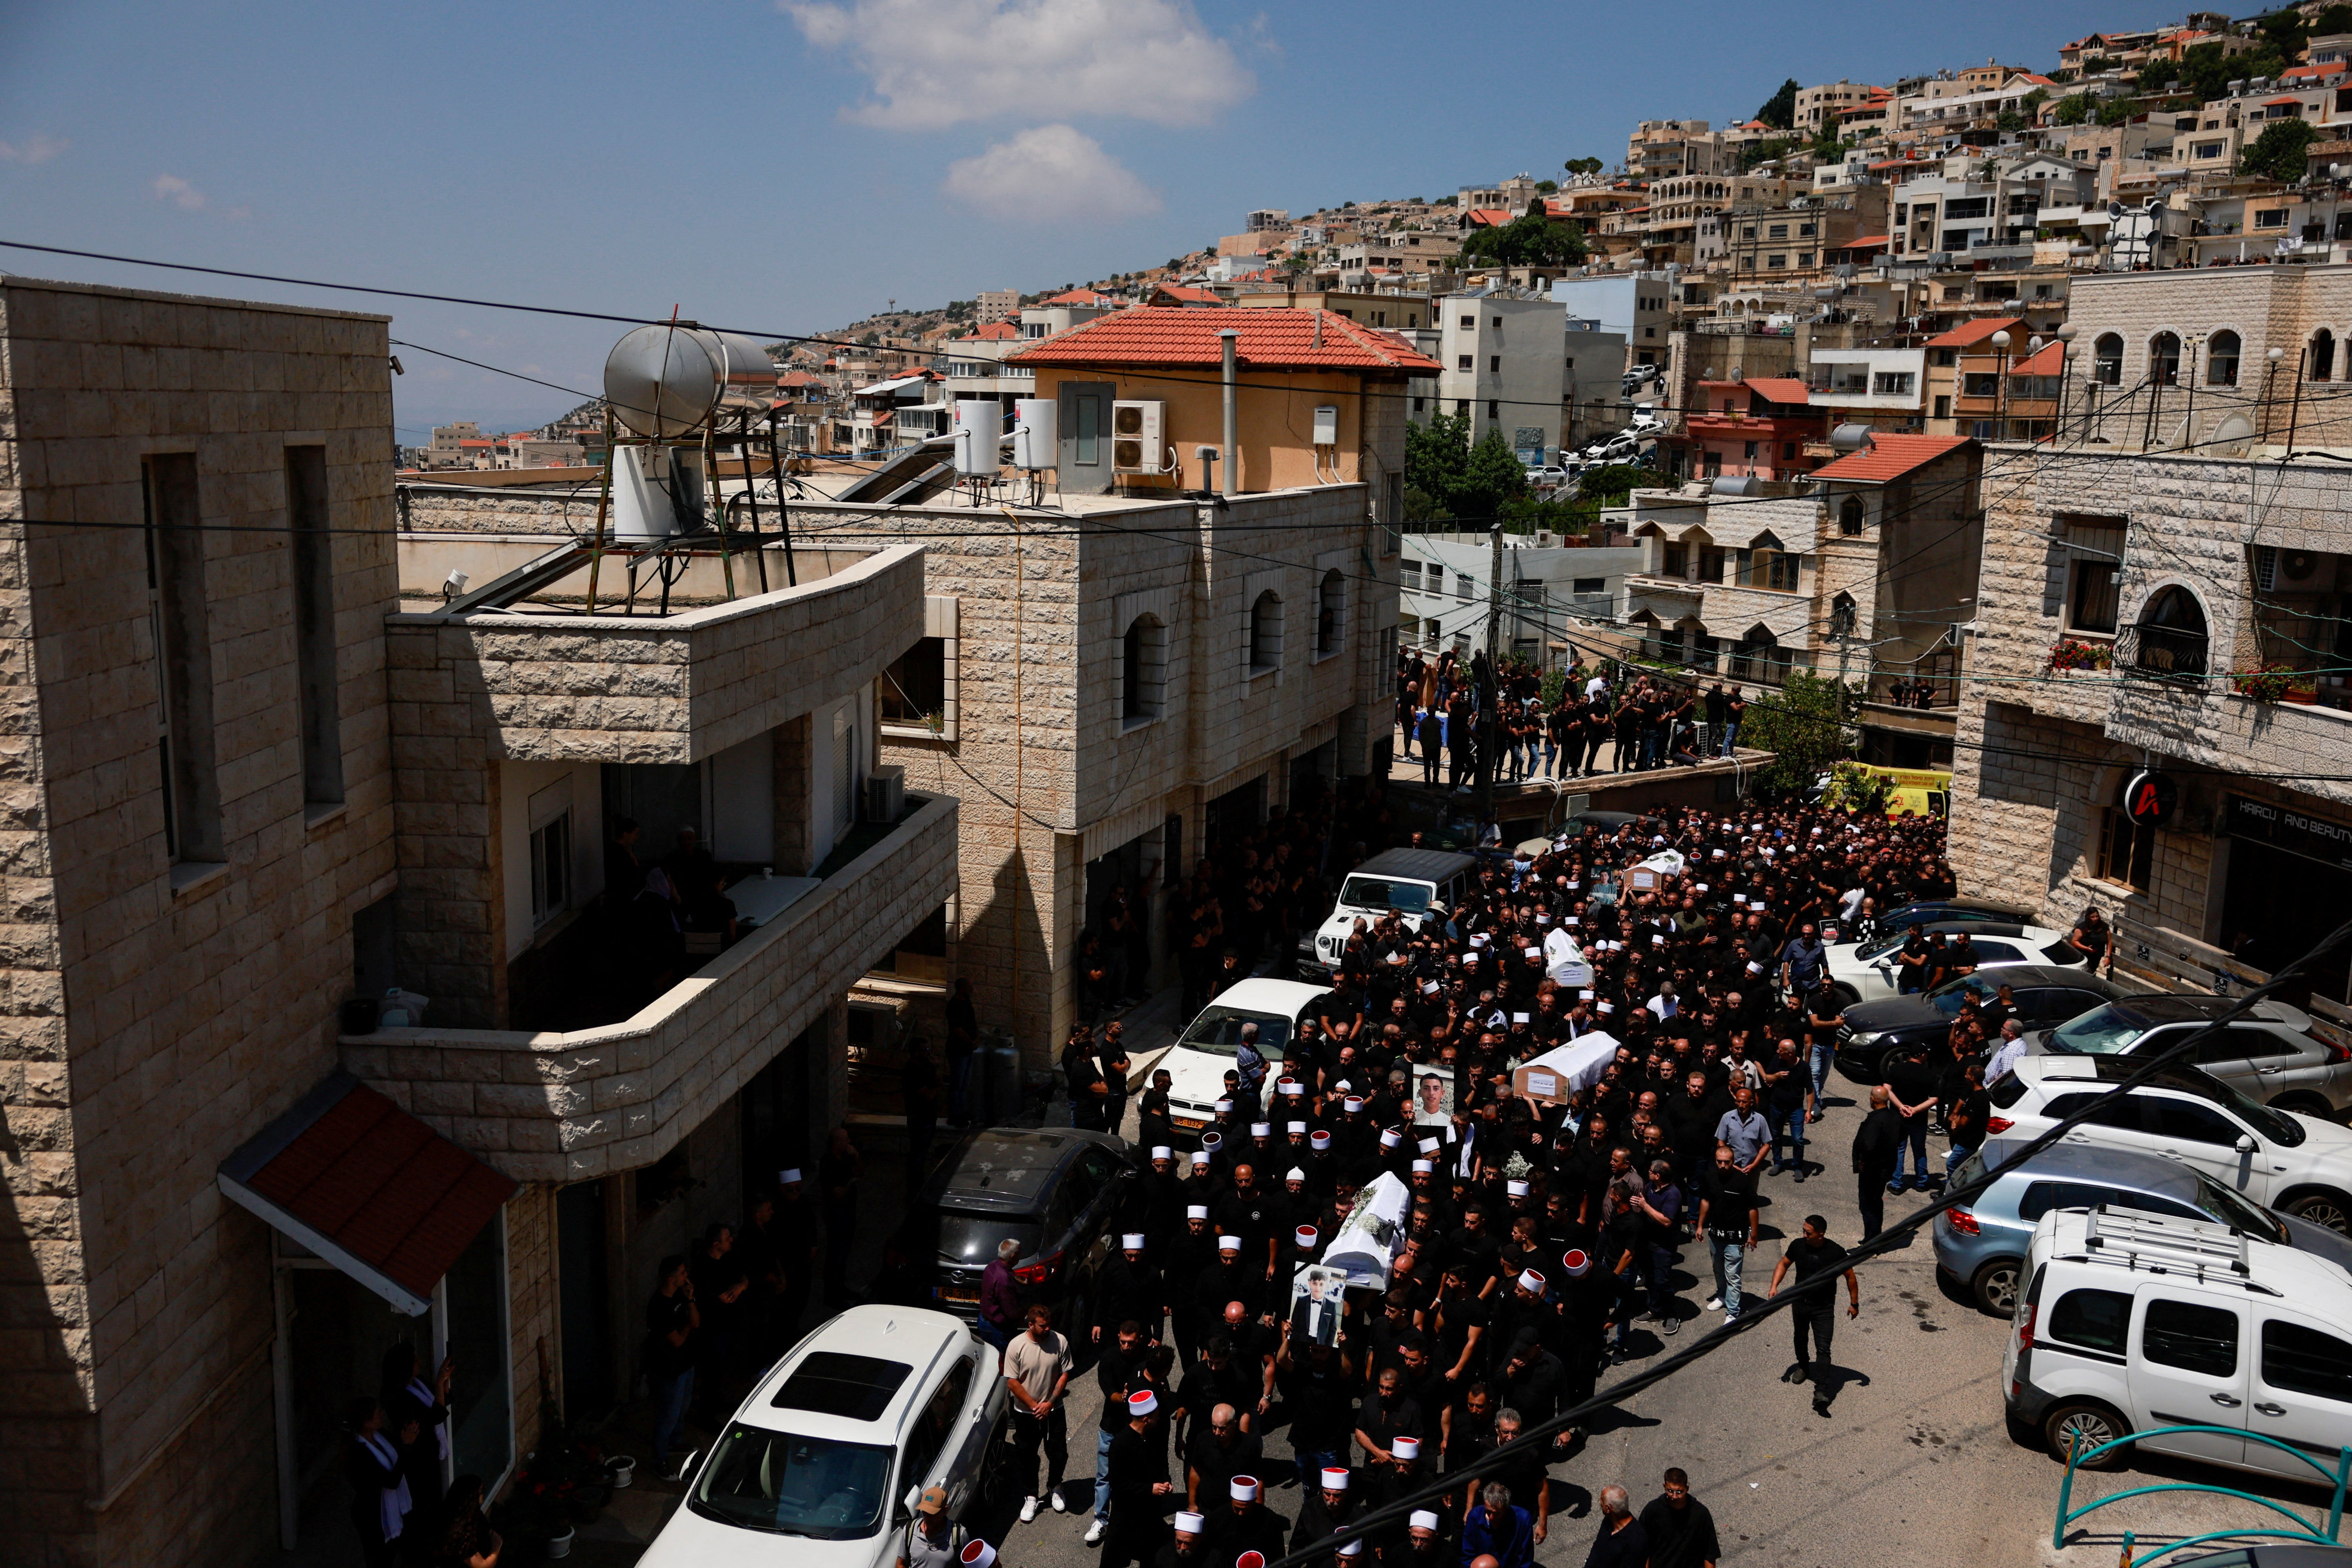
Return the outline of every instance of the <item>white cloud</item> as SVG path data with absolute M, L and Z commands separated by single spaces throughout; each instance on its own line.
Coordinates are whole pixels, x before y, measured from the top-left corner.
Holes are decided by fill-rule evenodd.
M 35 166 L 46 163 L 69 148 L 70 142 L 64 139 L 55 139 L 37 133 L 18 142 L 0 141 L 0 162 Z
M 205 206 L 206 199 L 204 193 L 184 179 L 172 174 L 159 174 L 152 182 L 152 191 L 159 200 L 171 201 L 184 210 L 195 210 Z
M 993 216 L 1046 221 L 1118 221 L 1159 211 L 1161 204 L 1158 194 L 1090 138 L 1065 124 L 1028 129 L 977 155 L 950 163 L 941 187 L 946 195 Z
M 872 81 L 877 99 L 845 111 L 847 119 L 891 129 L 930 130 L 1010 114 L 1025 117 L 1118 115 L 1169 125 L 1201 125 L 1255 89 L 1254 76 L 1240 65 L 1230 44 L 1208 33 L 1183 0 L 848 0 L 844 4 L 778 0 L 812 44 L 845 51 Z

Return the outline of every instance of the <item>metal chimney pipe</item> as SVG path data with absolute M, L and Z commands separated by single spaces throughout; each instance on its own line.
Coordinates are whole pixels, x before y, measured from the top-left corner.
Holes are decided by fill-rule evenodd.
M 1220 330 L 1222 359 L 1223 434 L 1225 460 L 1219 479 L 1219 494 L 1228 496 L 1233 495 L 1237 466 L 1237 329 L 1228 328 Z

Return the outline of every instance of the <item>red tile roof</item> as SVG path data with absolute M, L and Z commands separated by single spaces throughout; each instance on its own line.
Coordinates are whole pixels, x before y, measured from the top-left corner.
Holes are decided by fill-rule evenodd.
M 1794 377 L 1776 377 L 1761 378 L 1750 377 L 1743 383 L 1759 396 L 1774 402 L 1796 404 L 1804 404 L 1809 401 L 1810 390 L 1806 381 Z
M 1155 288 L 1149 303 L 1158 305 L 1164 299 L 1175 300 L 1181 304 L 1223 305 L 1228 303 L 1212 289 L 1186 286 L 1163 284 Z
M 1829 246 L 1832 249 L 1863 249 L 1885 247 L 1891 243 L 1891 236 L 1887 235 L 1872 235 L 1856 236 L 1840 245 Z
M 2315 78 L 2343 72 L 2352 68 L 2352 62 L 2337 61 L 2300 65 L 2288 68 L 2281 73 L 2280 80 L 2306 78 Z
M 2282 96 L 2263 100 L 2262 107 L 2300 107 L 2301 100 L 2292 96 Z
M 1240 361 L 1248 366 L 1435 374 L 1444 367 L 1382 332 L 1377 332 L 1333 312 L 1282 307 L 1236 310 L 1231 316 L 1186 309 L 1144 307 L 1105 317 L 1009 356 L 1009 361 L 1024 366 L 1177 365 L 1213 367 L 1221 363 L 1220 330 L 1232 327 L 1240 333 L 1235 349 Z
M 2054 376 L 2061 373 L 2063 358 L 2063 344 L 2053 340 L 2031 355 L 2013 360 L 2009 367 L 2009 373 L 2013 375 Z
M 1952 330 L 1927 340 L 1923 346 L 1929 348 L 1952 348 L 1969 347 L 1988 340 L 1998 331 L 2021 329 L 2024 324 L 2022 319 L 1990 319 L 1969 322 Z
M 998 340 L 1018 339 L 1021 335 L 1019 327 L 1013 323 L 1006 320 L 998 320 L 981 327 L 967 335 L 964 340 Z
M 357 1081 L 339 1072 L 222 1164 L 223 1190 L 315 1250 L 320 1242 L 345 1257 L 330 1259 L 348 1270 L 347 1259 L 418 1300 L 429 1301 L 438 1282 L 515 1191 L 518 1185 Z M 373 1280 L 361 1280 L 383 1293 Z
M 1952 452 L 1973 444 L 1971 437 L 1874 433 L 1869 447 L 1814 470 L 1810 477 L 1816 479 L 1882 484 L 1900 478 Z
M 1466 222 L 1478 226 L 1501 226 L 1512 222 L 1517 214 L 1506 208 L 1474 208 L 1467 211 Z
M 1037 303 L 1042 306 L 1115 304 L 1119 303 L 1115 297 L 1089 288 L 1075 288 L 1040 299 Z

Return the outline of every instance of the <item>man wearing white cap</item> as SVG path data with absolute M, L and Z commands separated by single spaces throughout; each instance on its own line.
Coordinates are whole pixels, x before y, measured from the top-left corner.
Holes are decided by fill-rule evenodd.
M 1171 1540 L 1160 1548 L 1154 1560 L 1152 1568 L 1206 1568 L 1209 1563 L 1203 1540 L 1206 1521 L 1201 1512 L 1187 1509 L 1177 1511 L 1172 1519 L 1173 1531 Z
M 1265 1505 L 1262 1482 L 1254 1475 L 1235 1474 L 1227 1484 L 1227 1505 L 1212 1512 L 1213 1500 L 1200 1499 L 1204 1512 L 1209 1512 L 1205 1534 L 1213 1563 L 1231 1563 L 1247 1552 L 1260 1552 L 1268 1563 L 1284 1554 L 1289 1531 L 1289 1520 Z
M 1168 1304 L 1166 1282 L 1149 1261 L 1146 1235 L 1139 1231 L 1121 1233 L 1119 1253 L 1108 1261 L 1098 1275 L 1090 1341 L 1100 1345 L 1115 1336 L 1120 1324 L 1131 1321 L 1141 1325 L 1150 1343 L 1159 1343 Z
M 1139 1388 L 1123 1396 L 1127 1419 L 1112 1439 L 1108 1452 L 1108 1472 L 1111 1518 L 1107 1538 L 1091 1529 L 1087 1540 L 1102 1542 L 1104 1568 L 1124 1568 L 1130 1563 L 1150 1563 L 1167 1534 L 1161 1512 L 1177 1490 L 1171 1477 L 1159 1396 L 1152 1388 Z
M 1360 1512 L 1350 1470 L 1339 1466 L 1320 1467 L 1310 1483 L 1302 1476 L 1303 1497 L 1298 1519 L 1291 1535 L 1290 1551 L 1304 1551 L 1327 1541 Z

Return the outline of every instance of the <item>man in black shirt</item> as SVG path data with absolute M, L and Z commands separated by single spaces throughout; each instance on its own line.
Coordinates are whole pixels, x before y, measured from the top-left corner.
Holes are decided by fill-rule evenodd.
M 1706 1507 L 1691 1497 L 1686 1473 L 1678 1466 L 1664 1471 L 1663 1494 L 1644 1507 L 1638 1522 L 1648 1541 L 1649 1568 L 1714 1568 L 1721 1553 L 1712 1516 Z
M 1161 1511 L 1177 1489 L 1171 1479 L 1158 1395 L 1150 1389 L 1139 1389 L 1129 1396 L 1107 1396 L 1107 1407 L 1124 1416 L 1105 1452 L 1105 1482 L 1097 1489 L 1111 1508 L 1108 1540 L 1103 1540 L 1105 1521 L 1100 1507 L 1087 1540 L 1102 1544 L 1104 1568 L 1126 1568 L 1129 1563 L 1151 1563 L 1168 1533 Z
M 1237 1473 L 1227 1485 L 1228 1501 L 1204 1497 L 1199 1500 L 1205 1520 L 1204 1536 L 1213 1563 L 1234 1563 L 1243 1552 L 1258 1552 L 1268 1563 L 1282 1556 L 1289 1530 L 1289 1520 L 1265 1507 L 1261 1499 L 1261 1484 L 1255 1476 Z
M 1898 1158 L 1898 1147 L 1905 1135 L 1902 1121 L 1892 1106 L 1889 1090 L 1883 1084 L 1869 1090 L 1870 1110 L 1856 1131 L 1852 1146 L 1852 1166 L 1856 1177 L 1864 1241 L 1874 1238 L 1883 1228 L 1884 1195 Z
M 1813 1405 L 1816 1414 L 1827 1416 L 1835 1376 L 1831 1350 L 1834 1322 L 1834 1281 L 1829 1280 L 1803 1291 L 1790 1312 L 1796 1360 L 1783 1380 L 1797 1384 L 1811 1378 L 1815 1387 Z M 1768 1295 L 1777 1296 L 1793 1268 L 1797 1289 L 1843 1271 L 1849 1299 L 1847 1316 L 1859 1317 L 1859 1280 L 1847 1260 L 1846 1249 L 1826 1238 L 1826 1221 L 1820 1215 L 1806 1216 L 1801 1237 L 1793 1241 L 1776 1266 Z M 1810 1328 L 1816 1362 L 1808 1364 L 1807 1336 Z
M 1708 1250 L 1717 1293 L 1705 1303 L 1706 1310 L 1724 1310 L 1727 1322 L 1737 1321 L 1741 1308 L 1744 1260 L 1754 1249 L 1757 1227 L 1757 1200 L 1734 1167 L 1730 1149 L 1719 1146 L 1699 1186 L 1699 1226 Z
M 687 1259 L 674 1255 L 663 1259 L 658 1272 L 659 1286 L 647 1304 L 644 1359 L 655 1400 L 653 1447 L 656 1466 L 666 1458 L 684 1416 L 695 1384 L 695 1333 L 700 1321 Z

